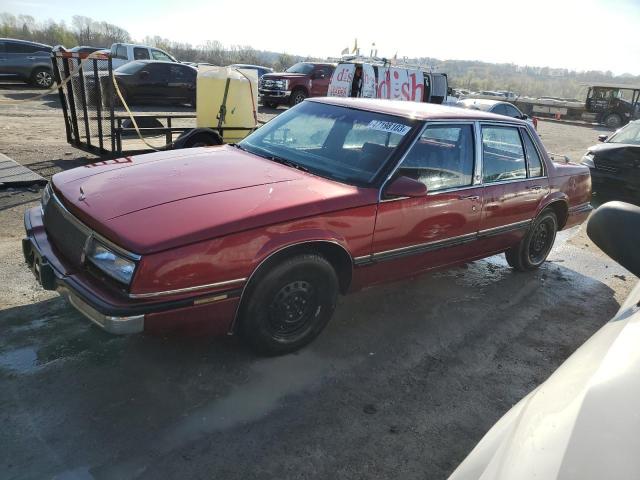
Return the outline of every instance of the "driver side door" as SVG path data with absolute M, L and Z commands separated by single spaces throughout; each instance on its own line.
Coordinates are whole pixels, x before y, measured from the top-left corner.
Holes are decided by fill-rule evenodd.
M 310 96 L 325 96 L 327 95 L 329 83 L 333 72 L 333 68 L 329 66 L 317 66 L 314 70 L 311 75 L 311 79 Z
M 470 259 L 474 256 L 474 244 L 479 228 L 482 204 L 482 187 L 479 181 L 474 123 L 470 122 L 430 123 L 404 156 L 391 180 L 403 175 L 424 183 L 428 189 L 425 196 L 410 198 L 386 198 L 383 190 L 378 210 L 373 242 L 372 260 L 384 270 L 384 280 L 403 277 L 425 270 Z

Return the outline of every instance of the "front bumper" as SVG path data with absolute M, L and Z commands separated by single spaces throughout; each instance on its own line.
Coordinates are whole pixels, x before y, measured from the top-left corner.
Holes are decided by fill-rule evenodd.
M 72 306 L 92 322 L 109 332 L 115 334 L 130 334 L 142 332 L 144 328 L 144 314 L 120 316 L 103 313 L 89 303 L 75 290 L 67 277 L 57 268 L 53 265 L 43 253 L 35 237 L 31 215 L 33 211 L 29 210 L 25 214 L 24 220 L 27 237 L 22 240 L 22 248 L 25 261 L 42 287 L 46 290 L 56 291 L 66 298 Z
M 81 314 L 106 331 L 113 334 L 132 334 L 147 331 L 153 333 L 163 333 L 179 331 L 189 334 L 200 334 L 223 335 L 229 333 L 235 316 L 241 290 L 218 292 L 211 302 L 211 293 L 201 293 L 195 296 L 189 296 L 160 301 L 139 301 L 117 295 L 87 273 L 74 271 L 57 252 L 49 241 L 42 222 L 42 212 L 39 206 L 25 211 L 24 222 L 26 237 L 21 241 L 25 261 L 42 287 L 47 290 L 56 291 L 67 300 Z
M 291 90 L 269 89 L 259 88 L 259 98 L 263 100 L 270 101 L 286 101 L 290 98 Z

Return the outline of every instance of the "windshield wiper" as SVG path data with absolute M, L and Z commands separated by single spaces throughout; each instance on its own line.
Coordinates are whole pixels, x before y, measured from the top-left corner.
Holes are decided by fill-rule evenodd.
M 300 171 L 309 172 L 308 168 L 305 167 L 286 159 L 272 155 L 268 157 L 267 158 L 278 163 L 280 163 L 293 168 L 300 170 Z
M 286 159 L 278 156 L 264 149 L 258 147 L 254 147 L 250 149 L 247 149 L 235 143 L 234 146 L 242 150 L 252 153 L 261 157 L 305 172 L 309 172 L 308 168 Z

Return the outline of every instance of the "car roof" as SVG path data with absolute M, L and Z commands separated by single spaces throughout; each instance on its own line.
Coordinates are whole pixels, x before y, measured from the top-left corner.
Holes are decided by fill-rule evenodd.
M 526 122 L 511 117 L 507 117 L 483 111 L 419 102 L 378 99 L 327 97 L 316 97 L 305 100 L 309 101 L 365 110 L 390 115 L 413 118 L 420 120 L 440 120 L 444 119 L 459 120 L 480 120 L 510 122 L 526 125 Z
M 13 42 L 40 46 L 45 47 L 52 50 L 52 46 L 45 44 L 37 42 L 30 41 L 18 39 L 10 38 L 0 38 L 0 41 L 9 41 Z
M 141 59 L 137 59 L 139 60 L 133 60 L 122 65 L 120 66 L 124 66 L 127 65 L 131 63 L 152 64 L 173 65 L 180 65 L 197 70 L 197 68 L 187 64 L 178 62 L 171 62 L 159 60 Z

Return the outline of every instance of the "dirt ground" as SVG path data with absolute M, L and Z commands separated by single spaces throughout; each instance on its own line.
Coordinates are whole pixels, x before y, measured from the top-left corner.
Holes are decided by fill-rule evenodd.
M 569 355 L 612 316 L 637 280 L 599 251 L 579 227 L 560 233 L 549 261 L 536 272 L 521 274 L 510 270 L 501 256 L 342 297 L 331 324 L 311 346 L 296 354 L 270 359 L 256 357 L 234 338 L 210 339 L 162 338 L 146 336 L 114 337 L 92 326 L 56 295 L 41 290 L 22 262 L 20 243 L 24 209 L 36 204 L 40 192 L 22 188 L 0 191 L 0 344 L 0 479 L 222 478 L 229 479 L 276 478 L 282 479 L 359 478 L 445 479 L 497 419 L 519 399 L 547 378 Z M 19 85 L 0 85 L 0 151 L 44 176 L 91 161 L 91 157 L 66 144 L 63 123 L 55 95 L 17 105 L 1 103 L 39 93 Z M 578 160 L 600 133 L 599 129 L 540 121 L 539 131 L 548 150 Z M 260 115 L 265 120 L 276 112 L 265 109 Z

